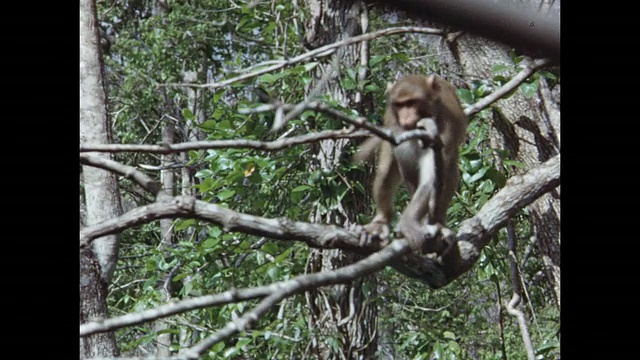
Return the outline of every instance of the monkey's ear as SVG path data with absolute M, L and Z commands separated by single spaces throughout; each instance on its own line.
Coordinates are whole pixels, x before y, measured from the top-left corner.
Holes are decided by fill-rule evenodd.
M 440 87 L 438 82 L 437 79 L 436 75 L 433 74 L 426 77 L 425 82 L 427 86 L 427 88 L 435 91 L 439 90 Z

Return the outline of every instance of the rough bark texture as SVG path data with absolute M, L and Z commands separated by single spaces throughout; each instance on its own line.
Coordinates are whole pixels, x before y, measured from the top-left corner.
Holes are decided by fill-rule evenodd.
M 102 74 L 101 57 L 98 41 L 95 0 L 80 0 L 80 143 L 109 143 L 110 128 L 107 117 Z M 118 235 L 109 235 L 95 241 L 92 247 L 80 251 L 80 322 L 84 322 L 108 317 L 106 303 L 107 287 L 116 265 L 118 252 Z M 114 218 L 121 214 L 118 186 L 114 173 L 84 165 L 83 170 L 84 190 L 86 205 L 86 225 L 94 224 L 106 219 Z M 81 357 L 104 356 L 113 356 L 118 354 L 113 333 L 107 333 L 83 338 L 81 342 Z M 111 157 L 107 154 L 100 154 L 96 156 Z
M 540 79 L 540 87 L 537 95 L 527 100 L 520 90 L 511 97 L 499 101 L 493 106 L 492 121 L 494 132 L 492 136 L 492 147 L 499 149 L 509 149 L 511 157 L 525 164 L 525 169 L 518 170 L 521 173 L 551 158 L 560 152 L 560 132 L 559 85 L 550 90 L 544 79 Z M 540 250 L 547 268 L 557 299 L 558 306 L 560 306 L 560 186 L 554 190 L 542 196 L 529 207 L 532 221 Z M 470 78 L 492 78 L 492 66 L 499 63 L 512 64 L 509 54 L 510 48 L 470 34 L 462 34 L 450 47 L 464 74 Z
M 80 324 L 98 320 L 108 318 L 107 307 L 105 299 L 107 295 L 107 285 L 100 280 L 100 269 L 99 264 L 91 248 L 90 247 L 80 250 Z M 118 356 L 118 352 L 113 332 L 95 334 L 80 338 L 80 358 L 83 359 L 95 357 L 109 357 Z
M 325 359 L 373 359 L 377 348 L 376 326 L 377 311 L 374 303 L 367 301 L 369 297 L 373 298 L 376 293 L 366 294 L 362 284 L 368 283 L 370 291 L 375 291 L 375 276 L 368 276 L 349 284 L 336 286 L 328 289 L 319 289 L 308 293 L 311 316 L 310 326 L 320 335 L 314 339 L 309 349 L 309 356 Z M 306 45 L 314 48 L 363 33 L 366 29 L 368 19 L 364 6 L 358 1 L 331 1 L 305 0 L 309 16 L 306 20 Z M 337 250 L 312 250 L 308 262 L 307 271 L 314 272 L 341 267 L 354 262 L 360 257 Z M 314 167 L 330 171 L 335 170 L 348 139 L 322 141 L 317 148 L 318 162 Z M 354 223 L 357 215 L 367 208 L 346 208 L 340 207 L 323 213 L 319 208 L 312 216 L 312 222 L 345 226 Z M 340 62 L 336 74 L 342 69 L 358 67 L 368 57 L 366 44 L 340 48 L 333 56 Z M 339 81 L 334 77 L 325 83 L 326 88 L 321 93 L 329 93 L 345 105 L 363 110 L 365 100 L 358 94 L 345 94 L 339 87 Z M 319 78 L 328 72 L 333 64 L 324 64 L 318 73 Z M 325 341 L 331 338 L 337 340 L 340 346 L 338 350 Z M 361 78 L 367 74 L 360 73 Z M 366 204 L 359 200 L 358 204 Z
M 111 130 L 106 111 L 106 99 L 103 85 L 101 56 L 98 44 L 98 37 L 94 1 L 81 0 L 80 38 L 80 143 L 106 144 L 111 142 Z M 114 174 L 107 171 L 90 167 L 83 167 L 83 173 L 85 196 L 87 207 L 87 225 L 91 225 L 107 219 L 121 215 L 121 208 L 117 180 Z M 118 252 L 118 238 L 115 234 L 98 240 L 94 242 L 94 250 L 101 266 L 103 280 L 108 284 L 110 280 L 116 265 Z M 112 156 L 104 153 L 97 155 L 108 158 Z

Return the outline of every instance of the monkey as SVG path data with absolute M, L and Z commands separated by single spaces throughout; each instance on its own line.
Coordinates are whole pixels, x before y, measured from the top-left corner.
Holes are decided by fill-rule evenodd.
M 369 139 L 362 144 L 354 159 L 359 162 L 370 158 L 376 150 L 380 151 L 373 187 L 373 195 L 376 206 L 376 213 L 371 222 L 363 227 L 370 236 L 387 239 L 392 216 L 392 198 L 395 190 L 403 180 L 411 196 L 411 200 L 402 214 L 397 227 L 414 249 L 426 253 L 440 252 L 442 246 L 436 241 L 426 241 L 430 236 L 424 231 L 424 224 L 445 226 L 447 208 L 457 188 L 459 180 L 458 159 L 459 147 L 464 141 L 466 135 L 467 119 L 452 84 L 437 76 L 409 75 L 397 81 L 388 91 L 388 102 L 384 117 L 384 126 L 397 135 L 405 131 L 423 128 L 431 135 L 435 135 L 435 145 L 423 148 L 420 140 L 410 140 L 395 146 L 376 137 Z

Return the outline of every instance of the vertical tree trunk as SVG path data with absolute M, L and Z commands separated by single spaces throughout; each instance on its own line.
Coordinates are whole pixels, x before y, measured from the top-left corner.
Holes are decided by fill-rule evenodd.
M 367 301 L 367 297 L 374 297 L 376 287 L 375 276 L 370 276 L 347 284 L 310 292 L 308 298 L 311 314 L 310 326 L 322 334 L 312 342 L 310 351 L 314 356 L 324 359 L 373 359 L 377 348 L 376 325 L 377 315 L 375 303 Z M 358 1 L 332 1 L 306 0 L 305 3 L 310 15 L 305 24 L 307 45 L 314 48 L 365 32 L 368 19 L 365 6 Z M 308 263 L 308 270 L 314 272 L 341 267 L 357 260 L 357 256 L 336 250 L 312 250 Z M 312 170 L 318 169 L 333 171 L 336 167 L 347 140 L 328 140 L 320 143 L 317 157 L 318 162 Z M 367 208 L 339 208 L 322 213 L 318 208 L 312 216 L 312 222 L 347 226 L 355 222 L 357 214 L 367 210 Z M 366 44 L 362 44 L 339 49 L 333 56 L 340 62 L 336 74 L 342 69 L 366 66 L 368 56 Z M 360 94 L 347 94 L 340 89 L 338 77 L 332 77 L 326 84 L 327 89 L 322 89 L 322 93 L 329 93 L 348 107 L 363 109 L 365 100 Z M 318 72 L 318 78 L 330 71 L 331 64 L 325 64 Z M 364 78 L 366 73 L 360 72 L 359 77 Z M 364 200 L 353 203 L 366 204 Z M 371 286 L 363 287 L 366 282 Z
M 493 107 L 492 120 L 492 147 L 496 149 L 509 149 L 511 157 L 525 164 L 527 169 L 537 166 L 560 152 L 560 116 L 559 101 L 553 95 L 554 91 L 559 95 L 559 84 L 557 89 L 550 89 L 545 79 L 540 78 L 540 84 L 538 95 L 528 99 L 519 91 L 509 98 L 500 100 Z M 541 197 L 529 206 L 530 212 L 538 247 L 546 265 L 550 281 L 555 293 L 558 306 L 560 308 L 560 186 L 553 191 Z M 493 78 L 492 67 L 496 64 L 513 64 L 509 55 L 510 47 L 469 34 L 463 34 L 454 42 L 449 44 L 449 48 L 457 59 L 463 73 L 473 77 L 486 78 Z M 549 6 L 550 2 L 543 2 L 544 6 Z
M 95 0 L 80 0 L 80 142 L 85 143 L 110 143 L 110 125 L 107 117 L 105 92 L 103 84 L 101 56 L 99 46 L 95 4 Z M 108 317 L 106 301 L 107 288 L 117 262 L 119 239 L 115 234 L 94 240 L 93 247 L 80 251 L 80 322 L 82 323 Z M 121 209 L 117 179 L 113 173 L 84 165 L 82 169 L 86 207 L 86 226 L 121 215 Z M 118 355 L 113 332 L 85 337 L 81 341 L 81 357 L 108 356 Z M 111 157 L 107 153 L 96 156 Z

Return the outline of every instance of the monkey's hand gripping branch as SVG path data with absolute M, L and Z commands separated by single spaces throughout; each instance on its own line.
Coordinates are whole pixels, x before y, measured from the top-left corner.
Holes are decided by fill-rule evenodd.
M 406 141 L 419 140 L 423 149 L 428 148 L 432 148 L 438 155 L 442 149 L 443 145 L 439 135 L 437 124 L 435 118 L 423 118 L 417 122 L 415 130 L 404 131 L 394 136 L 390 139 L 377 137 L 369 140 L 369 144 L 361 147 L 361 151 L 357 160 L 363 160 L 373 152 L 375 147 L 379 147 L 380 141 L 385 140 L 396 146 Z M 380 246 L 385 246 L 389 244 L 389 238 L 390 232 L 389 223 L 391 219 L 378 215 L 368 224 L 363 226 L 358 224 L 352 225 L 349 230 L 359 234 L 359 241 L 364 246 L 370 246 L 376 243 Z M 441 226 L 425 225 L 425 229 L 417 229 L 421 235 L 419 241 L 413 238 L 410 242 L 417 251 L 423 248 L 425 244 L 443 244 L 440 234 Z M 441 246 L 437 245 L 438 250 L 437 253 L 441 254 Z M 430 249 L 434 246 L 426 246 Z

